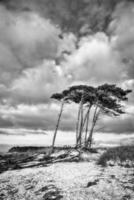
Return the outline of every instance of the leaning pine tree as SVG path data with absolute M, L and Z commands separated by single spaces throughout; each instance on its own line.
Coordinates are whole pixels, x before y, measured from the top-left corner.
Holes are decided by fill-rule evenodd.
M 123 90 L 123 89 L 116 86 L 116 85 L 105 84 L 100 86 L 99 86 L 96 91 L 96 97 L 94 103 L 94 110 L 92 122 L 91 127 L 86 143 L 86 148 L 91 148 L 93 135 L 93 132 L 97 122 L 100 116 L 100 115 L 104 114 L 112 116 L 120 116 L 120 115 L 125 113 L 123 109 L 122 102 L 128 100 L 127 95 L 133 91 L 129 90 Z
M 61 102 L 61 106 L 60 111 L 58 118 L 58 119 L 55 130 L 52 142 L 51 151 L 52 154 L 54 150 L 54 146 L 55 142 L 58 129 L 61 117 L 63 111 L 64 101 L 63 94 L 61 93 L 56 93 L 52 95 L 51 98 L 55 99 Z
M 71 100 L 71 97 L 69 91 L 70 90 L 65 90 L 63 91 L 61 92 L 63 93 L 56 93 L 51 96 L 52 99 L 55 99 L 61 102 L 60 112 L 59 113 L 57 122 L 53 138 L 52 142 L 51 151 L 50 153 L 53 153 L 54 149 L 55 142 L 57 134 L 57 133 L 59 126 L 61 118 L 63 112 L 64 104 L 70 101 L 68 100 Z

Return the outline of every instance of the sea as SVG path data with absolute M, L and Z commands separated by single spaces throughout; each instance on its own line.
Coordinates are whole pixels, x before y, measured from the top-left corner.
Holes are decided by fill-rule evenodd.
M 4 144 L 0 144 L 0 153 L 7 153 L 9 149 L 13 147 L 13 145 Z
M 17 130 L 16 132 L 13 129 L 11 133 L 11 131 L 5 134 L 6 133 L 1 133 L 0 136 L 0 153 L 4 153 L 8 152 L 9 149 L 15 146 L 49 146 L 52 144 L 53 132 L 42 133 L 38 131 L 35 132 L 35 133 L 27 131 L 23 132 L 23 133 Z M 134 134 L 125 134 L 105 133 L 95 133 L 94 136 L 94 146 L 99 147 L 107 147 L 118 146 L 134 144 Z M 73 132 L 67 132 L 59 131 L 56 138 L 56 146 L 66 146 L 64 145 L 74 146 L 75 144 L 75 133 Z

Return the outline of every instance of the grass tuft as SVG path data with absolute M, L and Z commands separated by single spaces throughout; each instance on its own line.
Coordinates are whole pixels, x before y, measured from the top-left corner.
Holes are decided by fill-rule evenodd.
M 102 154 L 97 163 L 98 164 L 104 166 L 106 166 L 108 162 L 109 161 L 113 161 L 114 163 L 117 162 L 122 163 L 126 161 L 134 162 L 134 146 L 118 146 L 120 147 L 116 147 L 108 149 L 107 151 Z

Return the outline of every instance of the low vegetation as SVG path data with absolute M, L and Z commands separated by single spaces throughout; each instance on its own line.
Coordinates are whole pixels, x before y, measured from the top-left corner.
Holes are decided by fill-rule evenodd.
M 103 166 L 105 166 L 109 163 L 108 162 L 112 161 L 114 163 L 119 162 L 117 163 L 123 165 L 124 162 L 126 166 L 127 165 L 129 164 L 127 163 L 134 165 L 134 146 L 118 146 L 120 147 L 116 147 L 108 149 L 108 150 L 101 155 L 97 163 Z

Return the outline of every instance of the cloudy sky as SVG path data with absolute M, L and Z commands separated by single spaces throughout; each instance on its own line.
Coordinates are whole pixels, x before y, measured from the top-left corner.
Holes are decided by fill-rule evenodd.
M 134 89 L 134 0 L 128 0 L 67 0 L 0 0 L 0 127 L 5 129 L 20 128 L 33 130 L 41 129 L 49 131 L 54 130 L 59 108 L 59 104 L 49 98 L 55 92 L 59 92 L 73 84 L 86 83 L 94 86 L 104 83 L 115 83 L 125 89 Z M 108 133 L 134 133 L 134 94 L 130 94 L 126 107 L 127 114 L 117 119 L 105 117 L 101 122 L 101 126 L 104 126 L 103 132 Z M 74 131 L 75 125 L 77 106 L 73 105 L 67 105 L 64 110 L 63 118 L 60 129 L 63 131 Z

